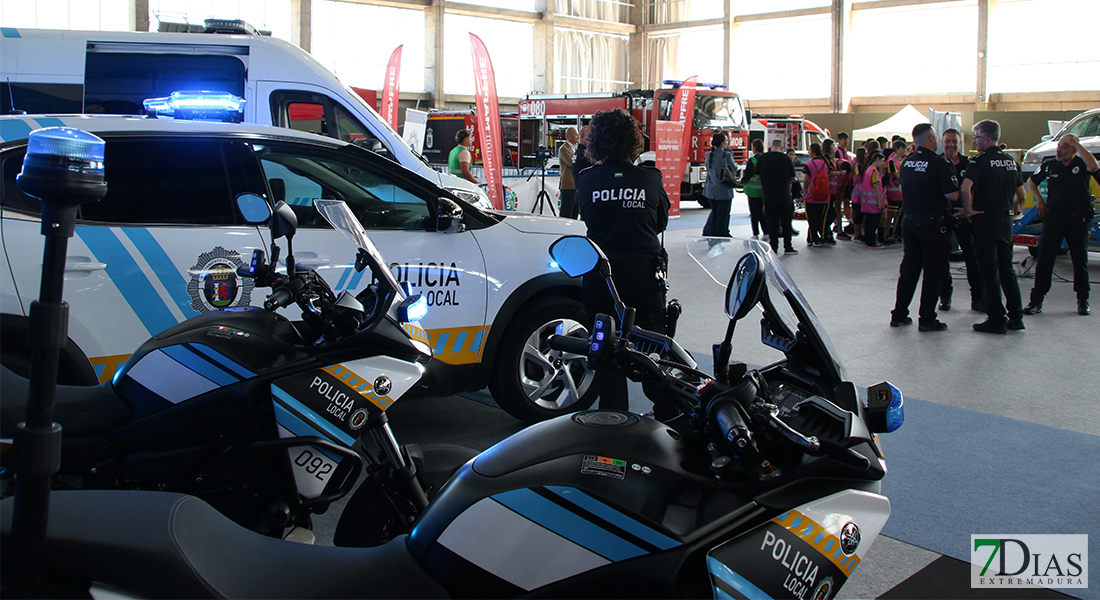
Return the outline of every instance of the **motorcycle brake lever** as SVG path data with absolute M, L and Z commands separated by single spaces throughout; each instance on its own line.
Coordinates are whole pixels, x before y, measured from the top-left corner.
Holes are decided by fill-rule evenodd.
M 779 418 L 779 407 L 773 404 L 757 403 L 751 408 L 761 417 L 765 419 L 765 423 L 771 430 L 812 454 L 818 454 L 821 450 L 820 440 L 815 436 L 805 436 L 788 425 Z

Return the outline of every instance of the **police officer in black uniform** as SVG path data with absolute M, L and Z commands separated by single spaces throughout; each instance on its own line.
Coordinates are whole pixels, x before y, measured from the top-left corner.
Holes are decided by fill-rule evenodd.
M 903 200 L 902 211 L 902 234 L 904 251 L 890 325 L 895 327 L 910 324 L 909 309 L 918 281 L 923 270 L 923 281 L 920 299 L 918 329 L 922 332 L 947 330 L 947 325 L 937 319 L 936 306 L 944 280 L 947 275 L 950 240 L 946 219 L 951 210 L 950 202 L 958 198 L 959 194 L 953 166 L 936 153 L 937 143 L 936 133 L 930 124 L 924 123 L 914 127 L 912 133 L 917 150 L 903 159 L 900 174 Z
M 953 233 L 966 266 L 966 275 L 971 297 L 971 309 L 980 312 L 985 312 L 984 299 L 984 287 L 972 243 L 971 224 L 968 220 L 955 218 Z M 949 128 L 943 132 L 941 143 L 944 149 L 943 156 L 953 165 L 958 182 L 962 181 L 966 169 L 969 165 L 969 159 L 960 152 L 962 141 L 961 133 L 957 129 Z M 939 311 L 950 311 L 953 292 L 953 279 L 949 274 L 944 280 L 941 296 Z M 952 202 L 953 208 L 962 209 L 961 199 Z
M 581 216 L 588 228 L 587 236 L 601 248 L 609 259 L 618 292 L 626 305 L 636 309 L 635 325 L 661 333 L 665 330 L 665 310 L 664 253 L 659 236 L 667 227 L 670 201 L 663 187 L 661 171 L 631 164 L 642 150 L 642 138 L 636 121 L 622 109 L 596 112 L 591 122 L 587 148 L 588 157 L 595 165 L 582 172 L 577 185 L 576 200 Z M 627 410 L 629 406 L 626 377 L 612 367 L 597 371 L 595 382 L 599 391 L 601 408 Z M 590 319 L 598 313 L 615 314 L 612 300 L 605 281 L 597 274 L 588 274 L 582 282 L 582 298 Z
M 972 223 L 973 242 L 983 280 L 987 320 L 973 325 L 974 331 L 1003 334 L 1009 329 L 1024 330 L 1021 295 L 1012 263 L 1013 214 L 1021 205 L 1025 196 L 1022 179 L 1016 161 L 998 147 L 1000 127 L 996 121 L 984 120 L 975 124 L 972 130 L 975 144 L 980 152 L 967 169 L 961 187 L 965 215 Z M 1005 303 L 1001 304 L 1003 290 Z
M 1087 248 L 1087 240 L 1094 213 L 1093 201 L 1089 189 L 1090 179 L 1096 177 L 1100 182 L 1100 165 L 1095 157 L 1081 146 L 1076 136 L 1065 135 L 1058 141 L 1055 157 L 1045 161 L 1040 169 L 1029 178 L 1029 186 L 1037 201 L 1038 215 L 1043 218 L 1034 286 L 1031 291 L 1029 304 L 1023 309 L 1025 315 L 1034 315 L 1041 312 L 1044 297 L 1051 287 L 1053 265 L 1061 243 L 1065 239 L 1070 251 L 1073 269 L 1073 285 L 1078 299 L 1078 315 L 1089 315 L 1089 282 Z M 1044 180 L 1048 180 L 1048 193 L 1045 199 L 1038 185 Z

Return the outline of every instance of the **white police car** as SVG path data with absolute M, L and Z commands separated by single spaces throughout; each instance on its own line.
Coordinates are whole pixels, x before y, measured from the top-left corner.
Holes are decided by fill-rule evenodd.
M 62 354 L 60 381 L 79 385 L 106 381 L 141 342 L 187 318 L 211 310 L 263 302 L 264 294 L 234 272 L 255 249 L 269 246 L 266 228 L 245 225 L 234 209 L 234 197 L 247 191 L 291 205 L 300 220 L 294 247 L 297 262 L 317 269 L 337 291 L 365 286 L 353 268 L 354 251 L 312 208 L 312 198 L 342 199 L 350 205 L 390 263 L 395 276 L 428 298 L 429 312 L 420 324 L 427 330 L 435 357 L 424 380 L 427 393 L 438 394 L 489 387 L 500 406 L 516 417 L 532 422 L 589 406 L 594 398 L 592 375 L 583 359 L 563 357 L 548 348 L 545 338 L 553 332 L 585 336 L 578 280 L 569 279 L 551 264 L 547 247 L 563 234 L 585 234 L 580 221 L 479 210 L 405 168 L 351 143 L 302 132 L 260 125 L 178 121 L 161 117 L 75 116 L 0 116 L 0 148 L 3 263 L 0 267 L 0 353 L 4 366 L 26 373 L 30 355 L 25 339 L 30 302 L 38 296 L 42 255 L 38 201 L 23 194 L 16 185 L 29 133 L 36 128 L 62 125 L 85 130 L 105 140 L 107 193 L 101 201 L 80 206 L 75 236 L 69 242 L 64 296 L 70 307 L 69 342 Z

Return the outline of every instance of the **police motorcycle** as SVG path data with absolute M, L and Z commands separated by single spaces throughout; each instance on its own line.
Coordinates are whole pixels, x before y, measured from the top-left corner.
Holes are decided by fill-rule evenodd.
M 536 424 L 500 442 L 460 467 L 410 531 L 372 549 L 301 546 L 261 536 L 240 528 L 194 497 L 164 493 L 80 491 L 54 493 L 50 512 L 49 581 L 72 593 L 191 597 L 358 597 L 362 598 L 495 597 L 713 597 L 834 598 L 875 541 L 891 512 L 879 486 L 887 468 L 875 434 L 895 430 L 903 421 L 903 397 L 886 382 L 869 388 L 866 400 L 843 376 L 843 369 L 817 319 L 775 256 L 759 243 L 728 242 L 724 252 L 735 257 L 726 295 L 727 333 L 756 306 L 762 307 L 762 341 L 785 352 L 786 359 L 758 370 L 729 362 L 722 383 L 682 364 L 639 351 L 632 343 L 632 310 L 619 304 L 620 319 L 600 314 L 588 341 L 552 336 L 553 347 L 620 368 L 634 380 L 653 383 L 655 401 L 674 405 L 668 422 L 624 411 L 589 410 Z M 585 238 L 565 237 L 551 248 L 555 260 L 574 277 L 592 269 L 611 275 L 605 257 Z M 4 544 L 10 540 L 11 503 L 0 503 Z M 702 378 L 698 387 L 686 380 Z
M 94 387 L 57 386 L 54 418 L 63 429 L 60 469 L 54 480 L 54 489 L 172 490 L 201 498 L 236 523 L 261 534 L 312 543 L 311 518 L 351 492 L 366 463 L 367 478 L 343 512 L 336 537 L 344 544 L 367 545 L 387 528 L 415 517 L 455 468 L 476 452 L 452 446 L 400 446 L 389 427 L 385 411 L 418 382 L 432 353 L 417 322 L 427 307 L 421 296 L 407 297 L 349 209 L 340 201 L 316 200 L 318 211 L 359 248 L 354 267 L 373 282 L 355 296 L 344 291 L 337 297 L 319 273 L 294 263 L 292 240 L 297 222 L 291 208 L 280 201 L 273 213 L 261 197 L 243 193 L 237 206 L 248 222 L 259 224 L 270 219 L 271 255 L 255 249 L 250 264 L 237 272 L 272 290 L 262 307 L 242 307 L 208 312 L 178 324 L 146 341 L 107 383 Z M 27 413 L 28 380 L 2 369 L 2 437 L 11 438 Z M 10 484 L 19 444 L 2 455 L 6 484 Z M 296 304 L 303 320 L 292 321 L 276 311 Z M 445 456 L 427 463 L 451 466 L 437 472 L 424 468 L 424 454 Z M 287 249 L 286 271 L 276 270 L 282 237 Z

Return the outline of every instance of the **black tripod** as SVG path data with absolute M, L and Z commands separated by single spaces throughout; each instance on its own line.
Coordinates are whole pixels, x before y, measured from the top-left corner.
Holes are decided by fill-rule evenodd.
M 550 150 L 544 147 L 537 148 L 535 157 L 539 162 L 539 171 L 541 179 L 541 188 L 537 196 L 531 212 L 533 213 L 537 210 L 538 214 L 543 214 L 544 208 L 548 206 L 552 215 L 557 216 L 557 214 L 554 203 L 545 189 L 546 169 L 546 163 L 550 156 Z M 529 181 L 534 176 L 535 172 L 531 172 L 526 181 Z

